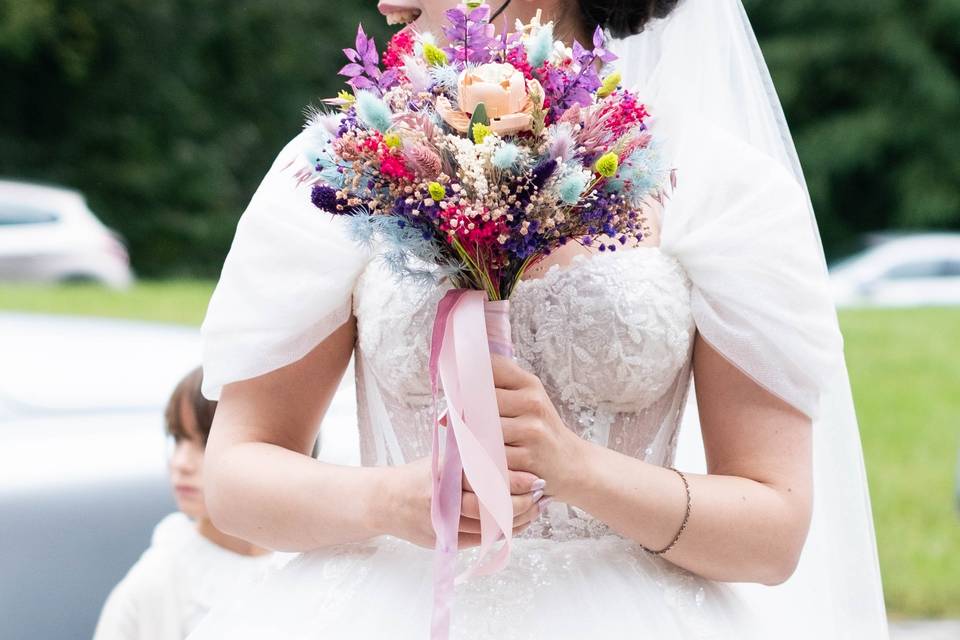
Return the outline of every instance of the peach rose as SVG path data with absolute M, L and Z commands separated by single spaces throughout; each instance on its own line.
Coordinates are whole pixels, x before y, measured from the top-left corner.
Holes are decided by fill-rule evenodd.
M 527 99 L 526 83 L 523 74 L 510 64 L 489 63 L 463 71 L 460 76 L 458 85 L 459 95 L 459 104 L 462 111 L 472 114 L 479 103 L 483 103 L 489 117 L 493 119 L 522 112 Z

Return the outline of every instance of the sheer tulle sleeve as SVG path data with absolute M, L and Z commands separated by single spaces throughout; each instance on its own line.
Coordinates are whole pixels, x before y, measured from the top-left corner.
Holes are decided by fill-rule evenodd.
M 310 203 L 310 186 L 298 184 L 294 174 L 305 166 L 307 141 L 303 133 L 289 143 L 278 156 L 241 217 L 219 281 L 211 299 L 202 328 L 204 378 L 202 391 L 207 398 L 218 399 L 224 384 L 261 375 L 300 359 L 350 317 L 353 286 L 369 259 L 369 254 L 348 237 L 345 221 L 320 211 Z
M 805 191 L 781 165 L 744 142 L 699 119 L 670 115 L 656 125 L 665 129 L 673 165 L 677 170 L 678 185 L 665 207 L 661 240 L 662 250 L 675 256 L 683 265 L 692 282 L 692 308 L 698 330 L 704 339 L 762 386 L 812 418 L 816 416 L 821 395 L 842 355 L 842 342 L 815 229 L 810 216 Z

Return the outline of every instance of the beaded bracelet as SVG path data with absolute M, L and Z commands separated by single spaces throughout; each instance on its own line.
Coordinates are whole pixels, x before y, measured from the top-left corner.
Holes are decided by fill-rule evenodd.
M 677 543 L 686 528 L 689 518 L 691 510 L 691 494 L 689 484 L 684 474 L 675 468 L 670 467 L 671 470 L 678 474 L 683 482 L 686 494 L 686 509 L 684 517 L 679 529 L 672 541 L 665 547 L 659 550 L 652 550 L 642 545 L 643 550 L 651 554 L 659 556 L 664 554 L 671 550 Z

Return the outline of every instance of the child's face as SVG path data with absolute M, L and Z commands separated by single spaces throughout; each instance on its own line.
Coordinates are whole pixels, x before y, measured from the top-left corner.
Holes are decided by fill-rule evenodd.
M 180 437 L 175 439 L 173 451 L 170 460 L 170 479 L 179 510 L 195 520 L 204 519 L 207 513 L 204 501 L 202 479 L 204 451 L 204 444 L 197 429 L 196 420 L 186 401 L 180 407 L 182 424 L 187 437 Z

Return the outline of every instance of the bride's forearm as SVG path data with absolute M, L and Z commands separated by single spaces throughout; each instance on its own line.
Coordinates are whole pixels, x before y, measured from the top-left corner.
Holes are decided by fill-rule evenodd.
M 324 463 L 277 445 L 259 442 L 240 442 L 223 449 L 214 460 L 209 460 L 205 470 L 206 502 L 213 524 L 226 532 L 270 549 L 282 551 L 304 551 L 324 546 L 361 540 L 385 533 L 388 526 L 381 514 L 389 513 L 391 474 L 397 470 L 386 467 L 348 467 Z
M 777 487 L 735 476 L 686 474 L 692 498 L 690 515 L 685 530 L 675 546 L 663 556 L 675 564 L 704 577 L 721 581 L 777 584 L 787 579 L 793 572 L 805 539 L 809 522 L 809 511 L 793 497 L 794 489 Z M 673 540 L 683 520 L 686 509 L 686 493 L 681 479 L 676 472 L 585 442 L 578 478 L 564 499 L 610 525 L 615 531 L 652 549 L 663 549 Z

